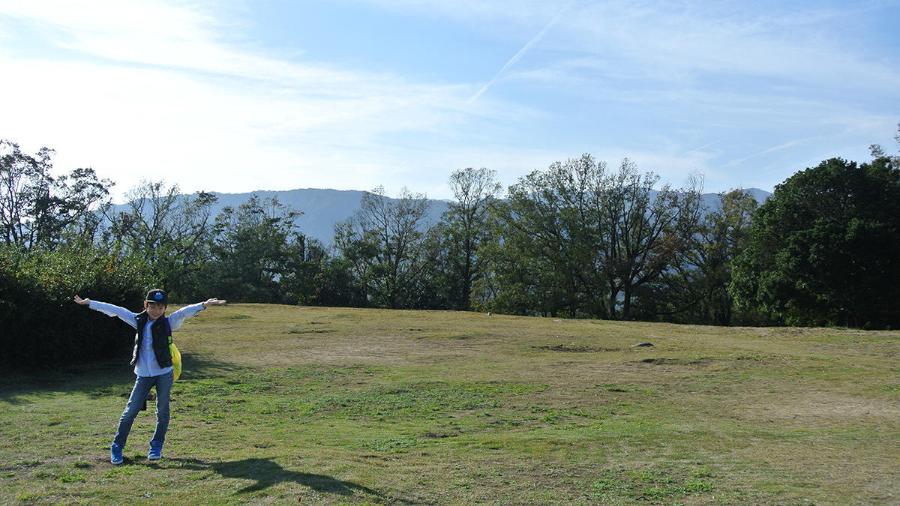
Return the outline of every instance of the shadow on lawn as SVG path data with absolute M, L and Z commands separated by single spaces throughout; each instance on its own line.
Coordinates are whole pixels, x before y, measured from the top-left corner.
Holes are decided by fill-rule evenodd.
M 232 478 L 252 480 L 256 482 L 241 489 L 237 493 L 243 493 L 259 491 L 283 482 L 293 482 L 310 488 L 318 492 L 323 492 L 349 496 L 356 492 L 360 492 L 386 502 L 396 502 L 404 504 L 416 504 L 407 500 L 389 497 L 372 489 L 352 482 L 339 480 L 329 476 L 292 471 L 284 468 L 279 464 L 270 459 L 254 458 L 228 462 L 215 462 L 209 463 L 196 459 L 187 459 L 173 458 L 169 461 L 178 462 L 183 469 L 198 470 L 211 470 L 225 478 Z
M 57 392 L 66 393 L 84 393 L 96 397 L 110 395 L 128 398 L 135 379 L 129 356 L 117 359 L 50 369 L 25 370 L 13 371 L 0 376 L 0 401 L 12 404 L 21 404 L 25 401 L 19 398 L 26 395 Z M 215 360 L 206 356 L 184 353 L 182 357 L 183 363 L 183 372 L 180 381 L 236 374 L 244 369 L 240 366 Z

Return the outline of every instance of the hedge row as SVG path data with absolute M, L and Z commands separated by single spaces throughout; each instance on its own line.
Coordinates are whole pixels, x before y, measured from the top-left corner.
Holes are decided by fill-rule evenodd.
M 72 300 L 74 295 L 110 302 L 130 308 L 139 308 L 147 287 L 152 284 L 145 267 L 137 260 L 117 258 L 94 248 L 78 249 L 70 248 L 49 252 L 25 252 L 9 246 L 0 246 L 0 344 L 0 362 L 11 367 L 44 367 L 88 362 L 115 356 L 128 357 L 134 332 L 122 322 L 76 304 Z

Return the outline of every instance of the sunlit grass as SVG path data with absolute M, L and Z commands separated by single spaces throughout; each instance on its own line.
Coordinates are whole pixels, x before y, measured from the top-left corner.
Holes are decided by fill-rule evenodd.
M 899 493 L 897 470 L 900 421 L 897 357 L 900 333 L 825 329 L 754 329 L 529 318 L 435 311 L 398 311 L 235 305 L 210 310 L 190 321 L 174 336 L 185 357 L 184 374 L 173 390 L 173 418 L 163 461 L 153 465 L 144 458 L 154 422 L 152 408 L 137 419 L 121 468 L 108 464 L 108 445 L 133 381 L 126 357 L 115 362 L 51 371 L 5 375 L 0 382 L 0 503 L 150 503 L 320 502 L 325 503 L 527 503 L 692 504 L 895 503 Z

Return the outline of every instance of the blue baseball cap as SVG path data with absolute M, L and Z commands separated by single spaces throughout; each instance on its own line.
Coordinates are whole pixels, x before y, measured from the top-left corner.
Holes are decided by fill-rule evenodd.
M 154 302 L 158 303 L 167 304 L 167 295 L 163 290 L 159 289 L 151 289 L 147 294 L 145 300 L 149 302 Z

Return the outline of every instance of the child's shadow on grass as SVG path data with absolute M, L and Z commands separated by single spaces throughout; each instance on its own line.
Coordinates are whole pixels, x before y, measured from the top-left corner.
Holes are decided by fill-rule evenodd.
M 182 468 L 194 470 L 211 470 L 223 477 L 253 480 L 257 481 L 237 491 L 241 493 L 259 491 L 282 482 L 294 482 L 320 492 L 325 492 L 348 496 L 355 492 L 359 492 L 376 497 L 384 501 L 412 504 L 410 501 L 388 497 L 372 489 L 352 482 L 339 480 L 329 476 L 292 471 L 285 468 L 269 459 L 254 458 L 228 462 L 215 462 L 209 463 L 196 459 L 187 459 L 173 458 L 169 461 L 178 462 Z

